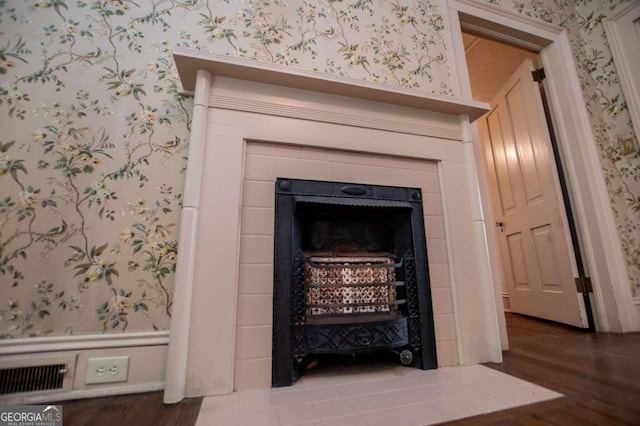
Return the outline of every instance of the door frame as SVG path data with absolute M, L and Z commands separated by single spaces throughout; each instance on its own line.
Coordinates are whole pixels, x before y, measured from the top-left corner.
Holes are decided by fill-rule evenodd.
M 640 331 L 638 316 L 632 297 L 626 264 L 602 171 L 591 125 L 581 89 L 567 33 L 565 29 L 477 0 L 447 0 L 454 56 L 452 65 L 458 78 L 454 85 L 461 97 L 471 99 L 472 97 L 461 32 L 463 28 L 493 39 L 538 52 L 547 76 L 544 85 L 558 142 L 561 162 L 564 169 L 586 271 L 593 283 L 592 298 L 597 331 L 616 332 Z M 481 195 L 485 224 L 493 224 L 486 174 L 477 127 L 474 123 L 471 132 Z M 498 306 L 502 306 L 502 282 L 498 240 L 492 232 L 487 232 L 495 301 Z M 504 311 L 498 310 L 498 320 L 503 350 L 508 348 Z

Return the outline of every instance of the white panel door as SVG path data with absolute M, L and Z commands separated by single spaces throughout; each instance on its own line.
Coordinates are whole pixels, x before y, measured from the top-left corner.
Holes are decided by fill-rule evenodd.
M 575 263 L 568 233 L 566 229 L 566 217 L 561 198 L 540 95 L 531 75 L 534 66 L 530 60 L 526 60 L 503 87 L 491 103 L 491 110 L 479 122 L 492 188 L 494 213 L 496 218 L 511 311 L 581 327 L 588 327 L 581 295 L 577 293 L 574 279 Z

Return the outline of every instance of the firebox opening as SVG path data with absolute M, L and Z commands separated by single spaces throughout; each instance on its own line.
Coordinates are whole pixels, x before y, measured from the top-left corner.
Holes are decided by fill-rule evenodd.
M 408 188 L 279 178 L 276 183 L 276 204 L 274 280 L 273 386 L 289 386 L 311 366 L 344 357 L 353 361 L 384 360 L 391 354 L 403 365 L 424 369 L 437 368 L 436 358 L 421 191 L 417 188 Z
M 296 225 L 300 230 L 302 251 L 321 252 L 331 252 L 342 246 L 344 251 L 345 243 L 351 243 L 365 252 L 374 253 L 387 253 L 397 257 L 396 240 L 399 235 L 406 234 L 406 225 L 410 223 L 410 209 L 379 207 L 332 205 L 309 203 L 299 203 L 296 207 Z
M 306 311 L 304 321 L 308 324 L 349 324 L 391 320 L 407 316 L 405 281 L 401 249 L 407 247 L 407 236 L 411 235 L 410 222 L 411 208 L 309 203 L 301 202 L 296 204 L 294 216 L 296 234 L 300 236 L 300 248 L 305 260 Z M 347 353 L 352 361 L 356 359 L 364 360 L 371 359 L 371 352 L 382 352 L 369 349 L 365 344 L 361 349 L 355 345 L 346 345 L 342 347 L 334 347 L 329 353 Z M 396 344 L 406 344 L 401 338 Z M 367 357 L 361 357 L 361 353 L 367 353 Z M 315 364 L 318 358 L 311 356 Z M 391 345 L 381 351 L 390 349 Z
M 346 354 L 317 354 L 309 358 L 305 366 L 304 376 L 315 376 L 364 373 L 375 370 L 379 371 L 396 368 L 398 365 L 399 352 L 391 350 L 380 350 L 376 351 L 361 351 L 356 353 Z

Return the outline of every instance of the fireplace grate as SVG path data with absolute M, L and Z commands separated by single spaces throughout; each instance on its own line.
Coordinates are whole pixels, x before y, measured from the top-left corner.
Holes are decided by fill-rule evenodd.
M 274 264 L 272 384 L 276 387 L 291 385 L 315 358 L 324 354 L 358 354 L 389 351 L 399 355 L 399 361 L 404 365 L 424 369 L 437 368 L 421 191 L 415 188 L 278 178 L 276 182 L 276 197 L 274 247 Z
M 338 253 L 334 251 L 332 255 L 315 256 L 301 253 L 300 257 L 304 265 L 304 273 L 297 285 L 305 294 L 305 316 L 295 329 L 302 329 L 304 343 L 296 354 L 301 359 L 307 354 L 347 353 L 403 347 L 409 344 L 407 317 L 397 308 L 406 301 L 397 299 L 396 289 L 405 286 L 404 282 L 396 281 L 396 268 L 401 268 L 405 261 L 395 264 L 395 256 L 369 252 L 351 253 Z
M 334 256 L 326 257 L 310 256 L 305 259 L 306 316 L 310 319 L 328 315 L 378 313 L 392 313 L 397 311 L 396 286 L 400 284 L 395 281 L 395 266 L 394 259 L 389 256 Z

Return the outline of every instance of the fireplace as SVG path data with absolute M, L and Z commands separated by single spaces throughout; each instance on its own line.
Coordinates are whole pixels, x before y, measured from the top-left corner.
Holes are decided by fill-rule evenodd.
M 485 220 L 479 200 L 470 123 L 487 110 L 486 104 L 377 84 L 208 53 L 175 48 L 174 55 L 184 89 L 195 90 L 193 116 L 181 219 L 172 322 L 166 373 L 165 402 L 175 402 L 183 397 L 231 393 L 235 389 L 264 388 L 272 386 L 273 268 L 275 184 L 278 175 L 294 179 L 321 180 L 422 189 L 429 251 L 428 265 L 438 366 L 468 365 L 502 359 L 495 304 L 501 301 L 494 289 L 487 256 Z M 395 270 L 397 281 L 403 281 L 402 270 Z M 387 211 L 402 211 L 403 207 L 387 207 Z M 368 251 L 378 254 L 378 248 L 369 246 Z M 393 255 L 402 257 L 404 253 L 396 249 Z
M 281 178 L 276 180 L 272 385 L 277 387 L 291 385 L 316 354 L 352 354 L 393 349 L 402 364 L 423 369 L 437 368 L 437 364 L 421 192 L 420 188 L 399 187 Z

